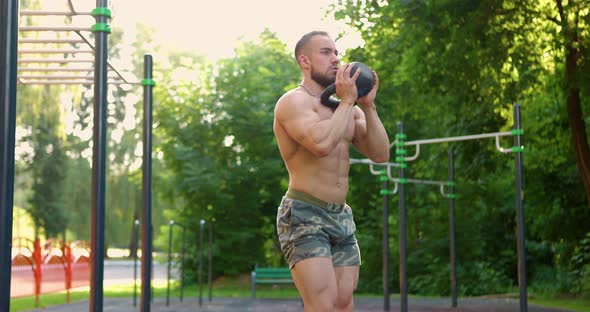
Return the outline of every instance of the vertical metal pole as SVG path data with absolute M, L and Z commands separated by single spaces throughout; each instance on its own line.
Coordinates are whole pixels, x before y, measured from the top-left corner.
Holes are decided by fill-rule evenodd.
M 183 279 L 185 278 L 184 271 L 184 266 L 185 246 L 185 236 L 186 232 L 184 226 L 182 226 L 182 237 L 181 256 L 181 280 L 180 299 L 181 303 L 183 300 L 183 296 L 185 280 Z
M 449 214 L 450 258 L 450 267 L 451 299 L 452 307 L 457 307 L 457 298 L 456 275 L 456 253 L 455 220 L 455 203 L 454 166 L 453 151 L 449 147 L 448 153 L 449 169 L 449 180 L 451 183 L 449 187 Z
M 383 252 L 383 281 L 384 303 L 383 307 L 384 311 L 390 311 L 390 291 L 389 278 L 390 274 L 389 261 L 389 237 L 388 220 L 389 216 L 388 207 L 389 207 L 388 202 L 389 202 L 387 193 L 388 189 L 388 184 L 387 177 L 383 175 L 379 177 L 384 177 L 382 185 L 383 197 L 383 232 L 382 236 Z
M 151 291 L 152 255 L 152 227 L 151 198 L 152 154 L 152 95 L 153 83 L 144 83 L 144 95 L 143 99 L 144 103 L 143 142 L 143 163 L 142 168 L 143 172 L 142 187 L 143 208 L 142 215 L 142 282 L 141 303 L 140 310 L 143 312 L 149 312 L 151 307 Z M 147 53 L 144 57 L 144 81 L 152 81 L 152 56 Z
M 134 285 L 133 306 L 137 306 L 137 262 L 138 258 L 137 254 L 138 246 L 139 232 L 138 234 L 139 224 L 139 220 L 135 218 L 134 223 L 134 229 L 135 247 L 135 251 L 133 255 L 134 267 Z
M 106 159 L 107 111 L 107 95 L 108 87 L 107 83 L 108 31 L 95 31 L 94 72 L 94 108 L 93 143 L 92 189 L 91 256 L 90 306 L 88 311 L 98 312 L 103 310 L 103 282 L 104 272 L 105 234 L 104 230 L 105 222 L 105 193 Z M 97 24 L 106 25 L 109 17 L 98 14 L 95 18 Z M 107 0 L 96 0 L 96 7 L 107 7 Z
M 171 264 L 172 258 L 171 260 L 172 255 L 171 255 L 173 228 L 174 222 L 172 219 L 169 223 L 169 230 L 168 251 L 168 255 L 167 276 L 167 287 L 166 304 L 167 308 L 169 306 L 170 298 L 170 282 L 171 268 Z
M 520 298 L 520 311 L 524 312 L 528 311 L 527 295 L 526 260 L 525 230 L 524 215 L 524 198 L 522 166 L 522 149 L 523 145 L 522 140 L 522 129 L 520 105 L 515 103 L 514 108 L 514 114 L 515 130 L 518 134 L 514 136 L 515 157 L 515 189 L 516 207 L 517 229 L 517 241 L 518 263 L 518 278 Z
M 11 262 L 12 242 L 13 203 L 14 197 L 14 161 L 16 114 L 17 55 L 18 25 L 18 0 L 0 0 L 0 131 L 0 311 L 10 311 Z
M 199 242 L 199 271 L 198 275 L 199 281 L 199 307 L 202 307 L 202 303 L 203 283 L 203 242 L 204 228 L 205 222 L 204 220 L 200 220 Z
M 213 266 L 213 253 L 212 255 L 213 249 L 213 222 L 209 222 L 209 243 L 208 264 L 208 282 L 209 290 L 208 299 L 210 303 L 212 300 L 212 278 L 213 274 L 212 270 Z
M 399 252 L 400 262 L 399 266 L 400 282 L 400 307 L 402 312 L 408 312 L 408 301 L 407 278 L 407 268 L 406 264 L 407 260 L 406 247 L 406 220 L 405 191 L 405 161 L 402 161 L 399 170 L 399 176 L 400 182 L 398 187 L 399 193 L 399 231 L 400 229 L 399 238 Z M 398 130 L 399 136 L 398 141 L 405 141 L 403 122 L 398 122 Z M 397 147 L 399 149 L 405 149 L 405 144 Z M 401 157 L 404 157 L 402 153 Z

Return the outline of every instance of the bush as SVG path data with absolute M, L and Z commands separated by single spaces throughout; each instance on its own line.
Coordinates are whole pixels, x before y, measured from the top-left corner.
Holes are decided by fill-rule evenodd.
M 561 294 L 570 292 L 575 280 L 575 276 L 570 272 L 562 267 L 558 266 L 541 265 L 536 267 L 535 266 L 534 274 L 530 279 L 528 285 L 531 292 L 541 296 L 554 297 Z
M 457 284 L 459 295 L 472 296 L 490 294 L 505 293 L 514 287 L 514 286 L 510 278 L 503 274 L 490 263 L 486 262 L 474 262 L 463 265 L 458 265 L 457 270 Z

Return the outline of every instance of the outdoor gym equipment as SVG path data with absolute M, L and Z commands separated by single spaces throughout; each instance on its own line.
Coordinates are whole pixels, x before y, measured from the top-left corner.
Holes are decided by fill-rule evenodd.
M 152 108 L 152 89 L 155 84 L 152 78 L 152 55 L 144 55 L 144 78 L 141 82 L 128 80 L 108 62 L 108 34 L 112 31 L 108 21 L 112 17 L 106 0 L 96 0 L 96 8 L 90 12 L 76 12 L 73 7 L 72 0 L 68 0 L 69 12 L 22 11 L 20 15 L 33 16 L 42 16 L 47 15 L 68 17 L 82 15 L 94 17 L 96 23 L 89 27 L 62 26 L 54 27 L 18 25 L 19 15 L 18 0 L 0 0 L 0 92 L 0 311 L 10 311 L 11 248 L 13 203 L 14 195 L 14 158 L 16 117 L 16 84 L 59 85 L 73 84 L 82 85 L 94 85 L 94 118 L 93 129 L 91 247 L 90 311 L 102 311 L 103 301 L 105 200 L 107 112 L 107 93 L 109 84 L 143 85 L 144 98 L 143 138 L 142 243 L 142 311 L 150 311 L 152 249 L 151 202 Z M 33 54 L 31 50 L 18 48 L 18 44 L 84 44 L 91 49 L 74 51 L 62 49 L 48 51 L 35 51 L 35 53 L 51 56 L 38 59 L 17 56 Z M 73 33 L 79 38 L 65 38 L 59 35 L 52 38 L 41 37 L 19 39 L 19 32 Z M 95 64 L 87 68 L 72 68 L 61 65 L 74 64 Z M 92 31 L 96 44 L 91 44 L 84 34 Z M 78 58 L 79 54 L 90 54 L 91 50 L 94 58 Z M 85 75 L 63 75 L 64 72 L 88 73 Z M 40 64 L 45 65 L 37 67 L 27 66 L 16 68 L 21 65 Z M 116 75 L 108 76 L 108 69 Z M 49 71 L 62 73 L 50 75 Z
M 395 136 L 396 140 L 389 147 L 395 147 L 395 162 L 387 163 L 375 163 L 367 159 L 351 159 L 350 164 L 369 164 L 371 174 L 380 176 L 383 186 L 380 192 L 384 200 L 383 223 L 383 234 L 384 310 L 389 311 L 389 253 L 388 218 L 388 195 L 399 194 L 399 232 L 400 307 L 403 312 L 408 312 L 408 300 L 406 260 L 406 221 L 405 188 L 406 184 L 422 184 L 439 186 L 441 195 L 449 200 L 450 237 L 451 285 L 452 306 L 457 307 L 455 240 L 455 189 L 453 155 L 449 149 L 449 181 L 437 181 L 406 178 L 406 171 L 409 162 L 418 159 L 420 152 L 420 146 L 429 144 L 472 140 L 490 138 L 495 138 L 495 145 L 497 150 L 502 153 L 513 153 L 515 162 L 515 194 L 516 212 L 519 298 L 520 312 L 528 311 L 527 294 L 524 209 L 524 197 L 522 171 L 522 154 L 524 150 L 522 139 L 524 132 L 521 121 L 520 105 L 516 104 L 513 106 L 514 122 L 514 128 L 510 131 L 441 138 L 411 141 L 406 141 L 407 137 L 404 132 L 403 123 L 398 123 L 398 132 Z M 502 147 L 500 143 L 500 137 L 513 136 L 513 146 L 509 148 Z M 415 146 L 414 155 L 408 157 L 406 147 Z M 394 177 L 392 173 L 392 168 L 397 168 L 398 176 Z M 385 170 L 376 170 L 374 166 L 385 166 Z M 388 182 L 393 182 L 394 186 L 391 191 L 388 187 Z
M 358 62 L 353 62 L 348 65 L 353 67 L 350 74 L 351 78 L 357 70 L 361 71 L 356 81 L 357 92 L 359 98 L 364 96 L 369 93 L 372 89 L 375 81 L 374 76 L 372 71 L 366 64 Z M 322 104 L 332 108 L 337 108 L 341 101 L 335 99 L 331 97 L 336 91 L 336 87 L 334 83 L 325 88 L 321 95 L 321 102 Z

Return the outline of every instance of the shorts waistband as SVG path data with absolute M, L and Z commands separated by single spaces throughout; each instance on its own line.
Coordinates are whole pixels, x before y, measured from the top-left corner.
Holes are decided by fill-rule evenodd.
M 285 197 L 296 200 L 300 200 L 317 206 L 327 210 L 333 211 L 337 211 L 342 209 L 346 204 L 335 204 L 326 202 L 313 196 L 306 193 L 290 189 L 288 189 L 285 195 Z

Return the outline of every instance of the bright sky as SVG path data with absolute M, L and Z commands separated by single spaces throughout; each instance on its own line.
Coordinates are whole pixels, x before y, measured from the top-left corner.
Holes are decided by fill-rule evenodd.
M 136 22 L 151 24 L 157 31 L 153 38 L 165 47 L 172 49 L 177 47 L 194 50 L 205 55 L 214 60 L 224 57 L 231 57 L 237 41 L 243 37 L 253 39 L 267 27 L 276 34 L 291 50 L 299 38 L 305 33 L 312 30 L 326 30 L 334 37 L 344 29 L 351 34 L 337 41 L 338 48 L 343 52 L 347 49 L 359 46 L 362 42 L 359 34 L 353 31 L 341 21 L 336 21 L 331 17 L 324 17 L 328 5 L 337 1 L 334 0 L 193 0 L 110 0 L 109 5 L 113 11 L 114 18 L 113 23 L 123 28 L 125 33 L 133 36 Z

